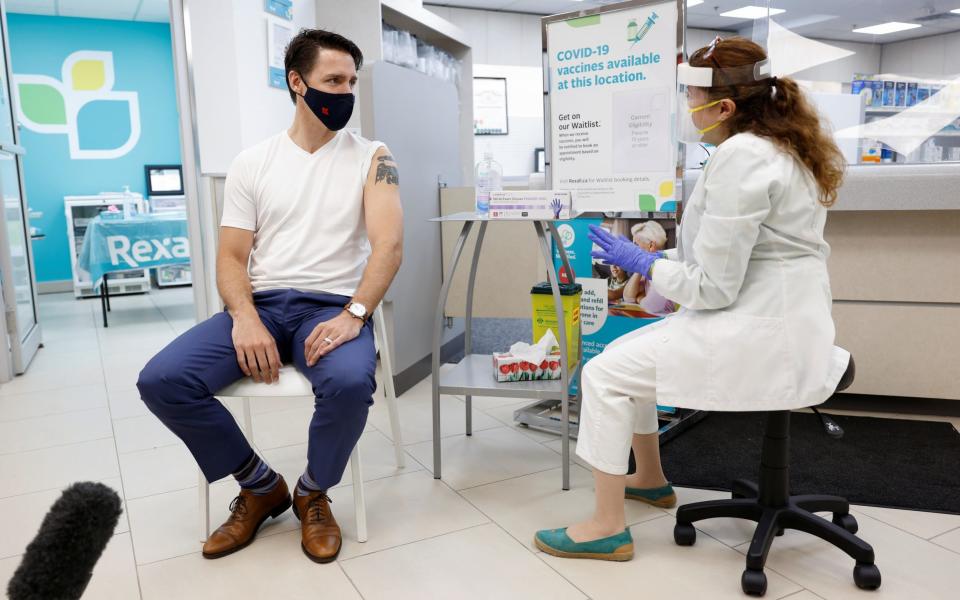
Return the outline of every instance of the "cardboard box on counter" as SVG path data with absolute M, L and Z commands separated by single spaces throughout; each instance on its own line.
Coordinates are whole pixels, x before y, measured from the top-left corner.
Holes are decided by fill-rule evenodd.
M 490 193 L 489 214 L 491 219 L 517 219 L 546 220 L 569 219 L 572 213 L 572 193 L 568 191 L 544 190 L 517 190 L 513 191 L 495 191 Z

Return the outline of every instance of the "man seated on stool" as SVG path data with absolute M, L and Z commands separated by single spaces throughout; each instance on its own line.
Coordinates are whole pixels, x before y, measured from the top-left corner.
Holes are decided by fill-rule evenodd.
M 232 473 L 242 489 L 230 506 L 231 514 L 202 547 L 205 558 L 219 558 L 248 546 L 267 517 L 277 517 L 292 505 L 302 524 L 302 550 L 315 562 L 331 562 L 340 553 L 341 532 L 331 512 L 327 490 L 340 481 L 348 459 L 364 428 L 375 387 L 376 354 L 369 314 L 380 302 L 400 266 L 402 249 L 402 219 L 396 163 L 384 145 L 342 130 L 354 109 L 353 91 L 363 59 L 360 49 L 347 38 L 321 30 L 303 30 L 289 42 L 285 58 L 288 89 L 296 108 L 292 127 L 238 154 L 227 175 L 217 263 L 217 284 L 227 310 L 200 324 L 172 342 L 145 366 L 137 384 L 145 404 L 190 450 L 210 483 Z M 266 384 L 278 382 L 280 365 L 289 361 L 312 382 L 316 405 L 309 428 L 308 463 L 291 496 L 286 482 L 257 455 L 226 408 L 212 394 L 245 376 Z

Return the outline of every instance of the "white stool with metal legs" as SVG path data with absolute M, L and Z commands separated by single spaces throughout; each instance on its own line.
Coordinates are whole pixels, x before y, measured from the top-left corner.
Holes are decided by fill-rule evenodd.
M 245 378 L 220 391 L 216 396 L 222 399 L 239 397 L 242 401 L 242 430 L 250 445 L 254 446 L 251 407 L 251 398 L 314 397 L 311 382 L 292 366 L 286 365 L 281 368 L 278 384 L 255 383 L 251 378 Z M 405 455 L 403 450 L 397 403 L 393 379 L 393 371 L 382 310 L 379 306 L 373 313 L 375 339 L 380 352 L 383 384 L 398 468 L 405 468 Z M 353 482 L 358 542 L 367 542 L 366 513 L 361 462 L 358 443 L 351 453 L 350 460 Z M 210 533 L 209 484 L 201 471 L 199 478 L 200 515 L 201 521 L 201 541 L 205 541 Z

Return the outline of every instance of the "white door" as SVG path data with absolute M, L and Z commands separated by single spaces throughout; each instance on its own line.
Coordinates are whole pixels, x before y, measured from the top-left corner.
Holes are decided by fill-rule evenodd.
M 0 126 L 0 194 L 3 204 L 0 214 L 0 273 L 5 310 L 4 321 L 9 341 L 9 351 L 14 372 L 18 374 L 24 372 L 38 349 L 40 342 L 40 330 L 37 319 L 36 290 L 32 252 L 29 233 L 28 213 L 23 192 L 21 162 L 23 151 L 20 146 L 16 128 L 9 84 L 10 76 L 6 15 L 5 10 L 0 16 L 3 42 L 0 46 Z

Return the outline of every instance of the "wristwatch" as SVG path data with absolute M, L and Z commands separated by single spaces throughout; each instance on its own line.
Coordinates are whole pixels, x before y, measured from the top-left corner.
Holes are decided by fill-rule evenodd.
M 345 306 L 345 310 L 353 317 L 364 322 L 368 315 L 367 308 L 359 302 L 351 301 Z

